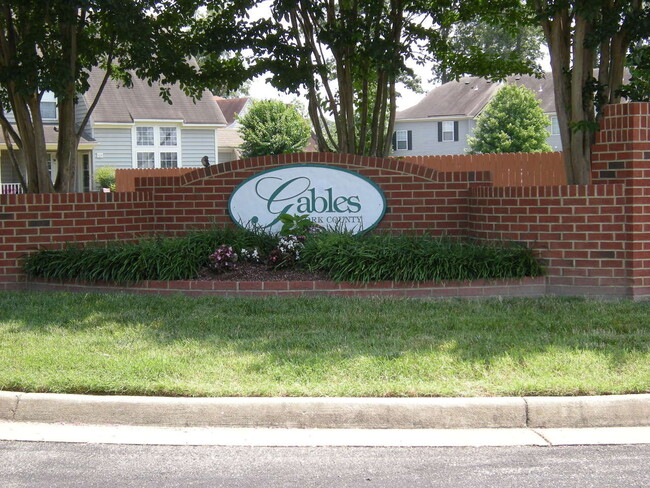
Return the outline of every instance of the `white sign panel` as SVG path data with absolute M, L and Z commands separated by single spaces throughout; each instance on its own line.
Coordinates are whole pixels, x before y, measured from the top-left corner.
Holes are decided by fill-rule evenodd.
M 230 215 L 235 223 L 245 228 L 260 227 L 272 233 L 277 233 L 282 226 L 279 220 L 280 214 L 299 215 L 308 215 L 312 221 L 326 228 L 350 232 L 356 234 L 373 228 L 380 222 L 386 212 L 386 202 L 383 192 L 376 184 L 359 174 L 331 166 L 313 165 L 296 165 L 281 167 L 260 173 L 242 182 L 232 193 L 228 206 Z

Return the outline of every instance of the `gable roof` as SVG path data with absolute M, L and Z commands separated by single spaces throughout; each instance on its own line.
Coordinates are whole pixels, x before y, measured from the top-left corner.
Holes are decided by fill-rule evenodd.
M 115 80 L 109 79 L 99 100 L 92 114 L 93 123 L 131 123 L 135 120 L 180 120 L 187 124 L 200 124 L 225 125 L 226 121 L 208 89 L 204 91 L 200 99 L 194 100 L 183 92 L 178 84 L 170 86 L 170 96 L 173 103 L 169 104 L 159 96 L 161 84 L 153 83 L 150 87 L 147 82 L 133 76 L 133 86 L 129 88 L 122 86 Z M 104 77 L 105 71 L 97 68 L 91 71 L 89 78 L 90 88 L 84 96 L 88 106 L 93 101 Z
M 240 114 L 250 99 L 249 97 L 227 99 L 220 97 L 215 96 L 214 98 L 216 102 L 219 106 L 223 114 L 227 124 L 232 124 L 236 118 L 236 114 Z
M 491 82 L 485 79 L 477 77 L 464 77 L 459 80 L 446 83 L 433 89 L 417 104 L 396 114 L 397 119 L 411 119 L 437 117 L 475 117 L 481 112 L 503 83 Z M 553 81 L 550 73 L 545 73 L 544 77 L 539 79 L 532 76 L 524 75 L 509 76 L 504 83 L 521 85 L 525 86 L 535 93 L 544 112 L 549 113 L 555 112 Z

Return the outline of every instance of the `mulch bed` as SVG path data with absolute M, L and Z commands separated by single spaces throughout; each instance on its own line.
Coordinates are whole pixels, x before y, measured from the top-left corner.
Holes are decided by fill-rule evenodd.
M 307 270 L 291 268 L 287 269 L 273 269 L 263 264 L 245 263 L 237 263 L 236 269 L 219 273 L 207 268 L 202 269 L 197 280 L 202 281 L 329 281 L 330 279 L 325 273 L 313 273 Z

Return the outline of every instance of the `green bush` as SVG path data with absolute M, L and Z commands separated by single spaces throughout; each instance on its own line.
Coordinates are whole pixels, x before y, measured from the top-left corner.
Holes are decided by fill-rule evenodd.
M 113 242 L 102 245 L 98 244 L 82 247 L 70 245 L 60 250 L 42 250 L 27 257 L 24 266 L 27 276 L 61 280 L 80 279 L 90 281 L 112 281 L 121 283 L 145 280 L 178 280 L 195 278 L 203 267 L 208 264 L 209 256 L 221 245 L 227 243 L 238 249 L 258 247 L 262 253 L 268 253 L 275 245 L 275 237 L 234 228 L 219 228 L 206 231 L 195 231 L 183 237 L 173 238 L 156 237 L 144 239 L 138 242 Z
M 367 234 L 359 236 L 337 233 L 323 232 L 308 239 L 302 252 L 303 264 L 313 271 L 323 271 L 336 281 L 366 282 L 387 280 L 402 281 L 430 281 L 467 280 L 489 278 L 508 278 L 541 275 L 542 269 L 531 250 L 519 245 L 506 243 L 490 244 L 479 244 L 457 239 L 433 237 L 429 235 L 409 235 Z
M 94 179 L 99 188 L 108 188 L 112 190 L 110 191 L 115 191 L 115 181 L 116 183 L 115 169 L 108 167 L 99 167 L 95 172 Z
M 542 270 L 532 251 L 519 245 L 505 243 L 482 245 L 457 239 L 406 235 L 370 234 L 353 236 L 349 234 L 323 231 L 307 237 L 300 251 L 300 260 L 291 260 L 292 264 L 301 265 L 312 271 L 324 272 L 337 281 L 367 282 L 388 280 L 399 281 L 436 281 L 523 277 L 540 275 Z M 217 228 L 206 231 L 195 231 L 183 237 L 172 238 L 154 237 L 131 243 L 117 242 L 80 247 L 72 245 L 60 250 L 42 250 L 27 257 L 24 266 L 28 276 L 63 280 L 80 279 L 92 282 L 97 281 L 132 282 L 144 280 L 172 280 L 191 279 L 197 277 L 201 269 L 209 264 L 209 256 L 222 245 L 232 246 L 234 252 L 257 249 L 262 259 L 283 250 L 278 237 L 237 228 Z

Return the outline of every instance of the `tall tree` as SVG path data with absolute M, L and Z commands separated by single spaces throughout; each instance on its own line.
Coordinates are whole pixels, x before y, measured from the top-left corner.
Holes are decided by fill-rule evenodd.
M 295 93 L 302 89 L 306 92 L 310 116 L 320 149 L 378 156 L 389 154 L 396 110 L 397 81 L 410 81 L 415 74 L 408 66 L 409 61 L 421 62 L 453 52 L 443 34 L 454 22 L 470 20 L 480 12 L 495 16 L 520 7 L 520 0 L 386 0 L 273 0 L 274 35 L 269 37 L 267 48 L 270 54 L 264 62 L 267 69 L 273 73 L 272 84 L 277 88 Z M 504 76 L 513 73 L 512 63 L 493 63 L 491 58 L 483 56 L 480 61 L 482 72 Z M 514 68 L 515 72 L 530 72 L 528 65 L 523 71 Z M 333 129 L 330 128 L 329 120 L 333 120 Z
M 453 67 L 458 64 L 459 59 L 469 60 L 484 57 L 492 58 L 495 63 L 518 63 L 526 69 L 534 70 L 534 66 L 542 57 L 541 45 L 544 41 L 544 34 L 540 27 L 527 22 L 515 21 L 504 16 L 496 18 L 499 23 L 492 23 L 479 18 L 461 22 L 449 27 L 444 35 L 447 36 L 450 49 L 448 58 L 439 60 L 434 66 L 434 73 L 442 84 L 452 80 L 459 74 L 475 74 L 473 73 L 459 73 Z
M 587 184 L 590 180 L 591 147 L 598 124 L 598 107 L 607 103 L 616 103 L 620 101 L 619 89 L 622 85 L 627 52 L 632 42 L 648 36 L 649 3 L 645 0 L 527 0 L 535 9 L 538 21 L 543 28 L 549 49 L 554 84 L 556 108 L 561 136 L 565 168 L 568 184 Z M 594 67 L 599 69 L 594 75 Z
M 246 70 L 237 58 L 223 62 L 214 59 L 200 70 L 187 60 L 207 48 L 215 52 L 242 47 L 246 34 L 237 18 L 241 18 L 252 1 L 244 0 L 213 1 L 209 17 L 199 18 L 195 17 L 196 10 L 206 2 L 195 0 L 8 0 L 0 8 L 0 124 L 15 167 L 26 169 L 23 178 L 29 192 L 73 191 L 78 143 L 97 101 L 91 101 L 85 120 L 75 120 L 75 103 L 79 95 L 88 91 L 88 71 L 99 66 L 107 71 L 103 86 L 109 77 L 120 78 L 127 86 L 132 75 L 167 86 L 178 82 L 189 95 L 196 96 L 218 75 L 236 85 L 246 76 Z M 44 126 L 40 105 L 42 97 L 47 91 L 55 94 L 58 106 L 58 171 L 53 184 L 48 173 Z M 160 95 L 167 98 L 167 91 L 163 88 Z

